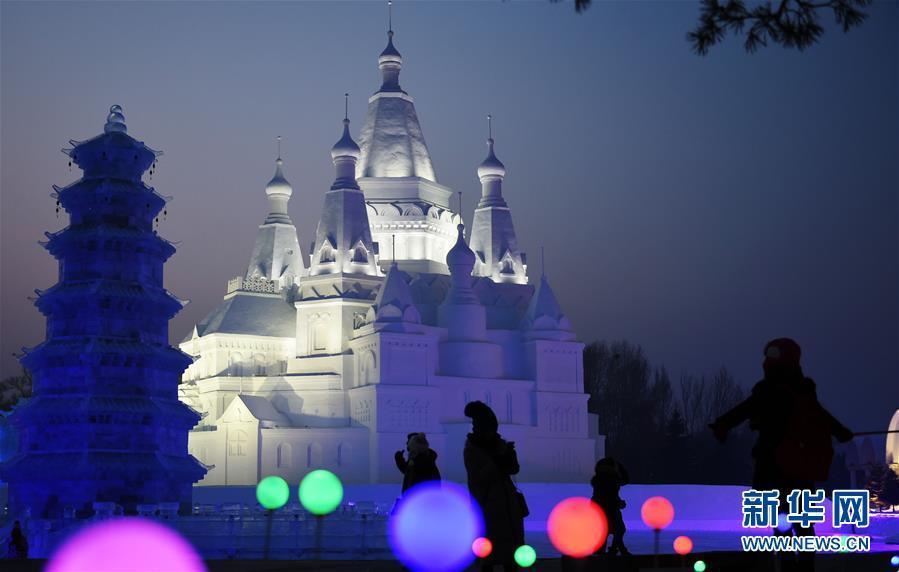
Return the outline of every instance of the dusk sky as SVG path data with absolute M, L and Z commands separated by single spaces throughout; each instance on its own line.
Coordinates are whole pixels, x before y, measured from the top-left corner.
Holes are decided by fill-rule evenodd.
M 751 55 L 732 37 L 703 58 L 692 53 L 685 37 L 698 18 L 698 2 L 599 2 L 580 15 L 571 3 L 499 1 L 395 4 L 395 43 L 405 60 L 400 85 L 413 96 L 440 183 L 464 192 L 464 217 L 468 223 L 481 190 L 474 170 L 485 155 L 486 113 L 493 113 L 497 155 L 508 169 L 504 190 L 534 280 L 540 274 L 540 245 L 545 245 L 547 276 L 582 341 L 626 339 L 643 346 L 654 365 L 665 365 L 673 373 L 710 373 L 724 364 L 747 388 L 760 377 L 762 345 L 771 337 L 790 336 L 801 342 L 805 372 L 817 381 L 822 402 L 855 431 L 884 429 L 899 403 L 899 14 L 896 2 L 876 2 L 863 26 L 845 34 L 830 25 L 819 44 L 802 53 L 773 46 Z M 150 184 L 173 199 L 159 232 L 179 248 L 165 268 L 167 288 L 192 302 L 171 322 L 171 338 L 176 343 L 222 299 L 229 278 L 245 273 L 257 228 L 268 211 L 263 188 L 274 172 L 275 136 L 282 135 L 285 172 L 295 191 L 289 207 L 305 254 L 334 174 L 328 150 L 340 135 L 345 91 L 354 135 L 359 132 L 369 96 L 381 85 L 376 58 L 386 44 L 386 3 L 203 2 L 1 3 L 0 8 L 0 256 L 0 372 L 4 377 L 20 371 L 12 353 L 43 340 L 44 320 L 27 297 L 56 283 L 56 262 L 37 242 L 67 224 L 64 212 L 57 221 L 51 185 L 68 185 L 80 176 L 59 149 L 101 133 L 109 105 L 122 104 L 130 134 L 165 153 Z

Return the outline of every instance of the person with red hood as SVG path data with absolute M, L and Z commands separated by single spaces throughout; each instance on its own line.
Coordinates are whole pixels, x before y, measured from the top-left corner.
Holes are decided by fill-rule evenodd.
M 709 426 L 718 440 L 723 443 L 731 429 L 748 420 L 750 428 L 759 434 L 752 451 L 755 466 L 751 486 L 756 490 L 779 490 L 780 512 L 787 512 L 787 498 L 792 490 L 814 490 L 814 483 L 826 481 L 833 456 L 832 436 L 842 443 L 853 439 L 853 433 L 838 421 L 818 402 L 815 382 L 804 375 L 800 365 L 801 349 L 797 342 L 789 338 L 778 338 L 767 343 L 764 349 L 764 378 L 754 386 L 749 397 L 719 417 Z M 797 525 L 785 531 L 774 530 L 776 534 L 814 535 L 813 526 L 801 527 Z M 800 569 L 813 569 L 810 554 L 800 556 L 797 563 Z

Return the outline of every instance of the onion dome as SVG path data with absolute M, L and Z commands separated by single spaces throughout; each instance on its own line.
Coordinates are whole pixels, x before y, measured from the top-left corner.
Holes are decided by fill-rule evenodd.
M 393 41 L 394 32 L 391 29 L 388 33 L 388 44 L 379 56 L 379 66 L 382 66 L 386 64 L 391 64 L 401 66 L 403 62 L 402 56 L 394 46 Z
M 124 117 L 122 107 L 119 105 L 111 105 L 104 129 L 105 133 L 118 132 L 127 133 L 127 128 L 124 121 Z
M 331 151 L 332 161 L 340 157 L 350 157 L 357 161 L 361 155 L 360 148 L 350 134 L 349 128 L 350 120 L 346 117 L 343 121 L 344 127 L 342 136 L 338 142 L 333 146 Z
M 453 274 L 461 273 L 464 275 L 470 275 L 475 263 L 475 255 L 466 242 L 464 236 L 464 224 L 457 225 L 458 235 L 456 243 L 449 251 L 446 257 L 446 262 L 448 266 Z
M 481 180 L 487 177 L 497 177 L 502 178 L 506 175 L 506 170 L 504 165 L 496 156 L 494 152 L 494 140 L 492 137 L 487 139 L 488 149 L 488 155 L 484 161 L 479 165 L 477 170 L 478 176 Z
M 284 176 L 282 169 L 283 161 L 279 156 L 276 160 L 276 170 L 274 176 L 268 183 L 265 188 L 266 196 L 279 195 L 284 195 L 289 198 L 292 194 L 292 188 L 291 186 Z

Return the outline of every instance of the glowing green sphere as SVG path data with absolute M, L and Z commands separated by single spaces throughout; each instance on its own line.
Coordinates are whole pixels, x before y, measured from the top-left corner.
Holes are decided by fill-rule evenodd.
M 275 510 L 282 507 L 287 503 L 289 496 L 289 487 L 286 481 L 279 476 L 272 475 L 264 478 L 257 484 L 256 493 L 256 497 L 260 505 L 269 510 Z
M 693 568 L 695 572 L 705 572 L 706 570 L 706 564 L 705 562 L 701 560 L 697 560 L 694 564 Z
M 301 503 L 306 510 L 316 515 L 325 515 L 334 511 L 341 503 L 343 496 L 343 487 L 338 477 L 327 470 L 319 469 L 308 473 L 302 480 L 299 486 L 299 498 Z
M 518 566 L 525 568 L 532 566 L 536 560 L 536 552 L 530 545 L 522 545 L 517 548 L 514 554 L 514 558 Z

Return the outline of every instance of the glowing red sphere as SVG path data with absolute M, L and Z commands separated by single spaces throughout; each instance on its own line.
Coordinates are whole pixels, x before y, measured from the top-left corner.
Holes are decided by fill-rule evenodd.
M 478 537 L 472 544 L 472 552 L 479 558 L 486 558 L 491 554 L 493 547 L 492 543 L 489 539 L 482 537 Z
M 693 547 L 693 542 L 689 537 L 685 536 L 678 536 L 673 543 L 673 547 L 676 553 L 680 555 L 684 555 L 688 554 L 692 551 Z
M 562 501 L 554 507 L 547 520 L 547 532 L 553 546 L 563 554 L 574 557 L 583 557 L 594 553 L 604 542 L 608 533 L 608 525 L 606 516 L 600 507 L 590 499 L 582 497 L 572 497 Z
M 655 530 L 660 530 L 666 528 L 673 521 L 674 515 L 674 509 L 671 503 L 666 498 L 659 496 L 648 498 L 643 504 L 641 510 L 641 517 L 644 523 L 649 527 Z

